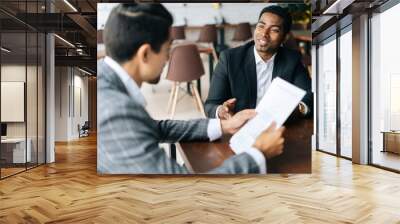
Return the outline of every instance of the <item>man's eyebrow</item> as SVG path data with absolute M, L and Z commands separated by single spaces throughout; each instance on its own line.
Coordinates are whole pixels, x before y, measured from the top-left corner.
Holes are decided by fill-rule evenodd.
M 279 25 L 271 25 L 271 27 L 275 27 L 280 28 L 282 27 Z
M 275 24 L 270 26 L 273 27 L 281 28 L 281 25 Z M 266 25 L 266 23 L 262 21 L 258 21 L 258 23 L 260 23 L 264 25 Z

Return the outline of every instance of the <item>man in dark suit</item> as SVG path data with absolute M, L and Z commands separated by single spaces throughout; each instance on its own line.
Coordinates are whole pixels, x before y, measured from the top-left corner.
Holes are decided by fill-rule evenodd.
M 299 105 L 299 110 L 303 116 L 311 115 L 313 104 L 313 99 L 311 91 L 311 80 L 301 60 L 301 55 L 299 52 L 281 47 L 282 43 L 290 30 L 292 21 L 290 15 L 286 9 L 274 5 L 264 8 L 261 12 L 254 32 L 252 41 L 236 48 L 229 49 L 221 53 L 219 61 L 215 69 L 212 80 L 208 97 L 205 103 L 205 110 L 209 117 L 216 117 L 222 119 L 228 119 L 234 114 L 244 109 L 255 108 L 258 103 L 261 99 L 274 78 L 279 77 L 307 91 L 307 93 Z

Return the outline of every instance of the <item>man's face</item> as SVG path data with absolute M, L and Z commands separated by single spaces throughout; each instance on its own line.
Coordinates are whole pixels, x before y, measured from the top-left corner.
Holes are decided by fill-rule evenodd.
M 253 37 L 254 39 L 256 50 L 263 53 L 274 53 L 281 44 L 283 40 L 285 35 L 283 29 L 283 19 L 278 15 L 271 13 L 267 12 L 262 14 L 256 26 Z
M 168 40 L 162 44 L 160 51 L 158 53 L 152 50 L 149 51 L 149 57 L 148 66 L 146 66 L 147 70 L 146 72 L 147 76 L 146 78 L 146 82 L 153 84 L 157 84 L 159 82 L 162 71 L 165 65 L 169 58 L 170 52 L 171 41 L 170 39 Z

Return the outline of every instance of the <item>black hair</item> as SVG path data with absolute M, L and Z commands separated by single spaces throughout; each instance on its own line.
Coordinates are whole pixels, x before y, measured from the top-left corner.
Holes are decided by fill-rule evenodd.
M 290 31 L 292 23 L 292 18 L 290 14 L 287 10 L 286 8 L 283 8 L 277 5 L 271 5 L 273 6 L 264 7 L 259 16 L 259 20 L 263 14 L 268 12 L 280 16 L 283 20 L 283 25 L 284 33 L 286 34 Z
M 162 44 L 166 42 L 169 38 L 170 27 L 171 27 L 173 20 L 172 16 L 165 7 L 160 4 L 128 3 L 130 4 L 120 4 L 114 8 L 113 8 L 105 25 L 104 34 L 104 41 L 106 50 L 106 54 L 119 63 L 122 63 L 131 59 L 142 45 L 148 43 L 157 54 L 160 51 Z

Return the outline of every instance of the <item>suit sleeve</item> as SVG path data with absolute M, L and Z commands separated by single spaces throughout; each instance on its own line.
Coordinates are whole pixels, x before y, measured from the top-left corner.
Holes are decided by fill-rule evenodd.
M 210 86 L 208 97 L 205 103 L 205 111 L 208 117 L 215 118 L 215 115 L 217 107 L 227 100 L 232 98 L 232 93 L 230 87 L 229 81 L 228 66 L 227 54 L 223 51 L 220 56 L 219 61 L 214 71 Z
M 309 110 L 308 115 L 307 113 L 308 116 L 312 115 L 313 109 L 313 95 L 311 91 L 311 79 L 306 69 L 303 64 L 302 65 L 301 59 L 299 59 L 295 69 L 295 75 L 294 84 L 299 87 L 305 90 L 306 90 L 306 94 L 302 100 L 307 106 Z
M 120 104 L 115 106 L 122 109 L 116 110 L 109 107 L 110 102 L 103 99 L 99 104 L 99 117 L 97 169 L 100 174 L 185 174 L 189 173 L 187 167 L 179 165 L 175 160 L 169 158 L 163 149 L 159 147 L 160 138 L 180 140 L 192 140 L 206 136 L 206 130 L 207 120 L 185 121 L 173 122 L 175 121 L 167 121 L 157 122 L 148 117 L 146 112 L 140 107 L 128 103 L 123 105 Z M 257 163 L 248 154 L 244 153 L 233 157 L 224 162 L 221 166 L 209 172 L 215 174 L 259 173 L 259 169 Z M 164 136 L 159 136 L 155 128 L 163 128 Z M 184 130 L 186 130 L 182 133 L 178 133 Z M 190 133 L 194 131 L 196 134 Z
M 116 110 L 109 107 L 110 103 L 104 96 L 99 103 L 99 123 L 97 153 L 97 169 L 99 173 L 106 174 L 168 174 L 179 173 L 184 174 L 189 172 L 185 166 L 181 166 L 167 156 L 165 152 L 159 145 L 159 137 L 155 127 L 154 120 L 148 118 L 143 108 L 134 105 L 129 103 L 115 103 L 113 105 L 121 109 Z
M 208 119 L 197 119 L 195 120 L 184 121 L 174 120 L 163 120 L 157 121 L 157 126 L 161 134 L 160 139 L 163 142 L 179 142 L 201 140 L 209 140 L 207 133 Z

